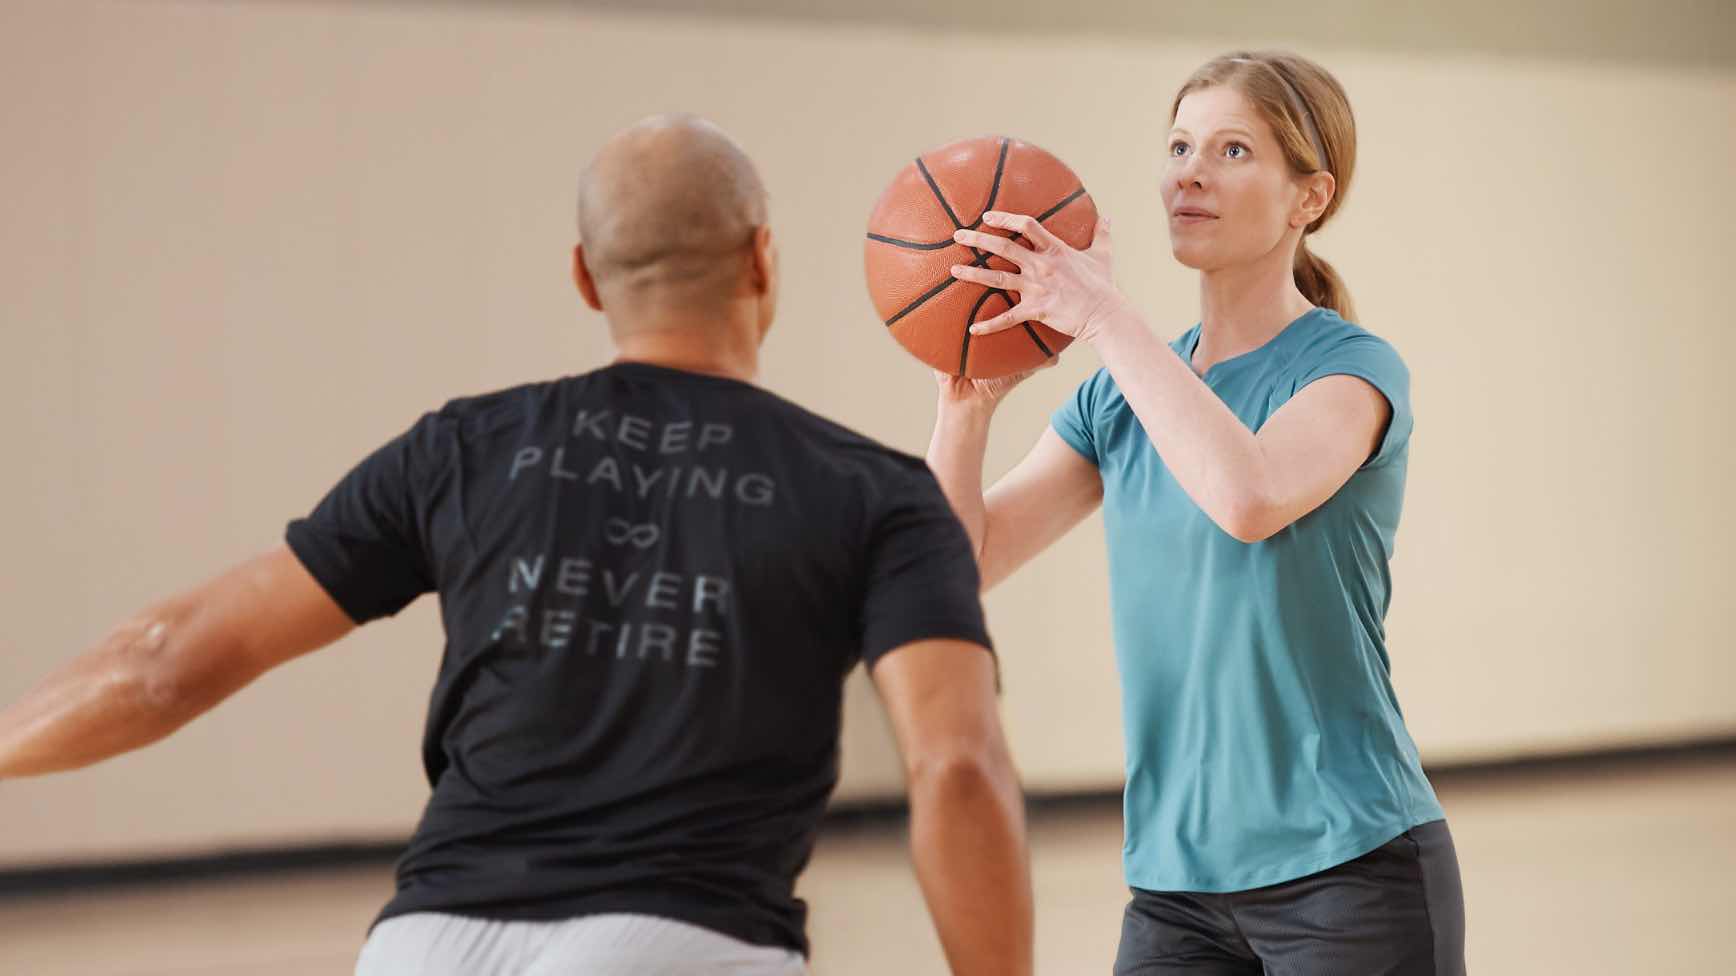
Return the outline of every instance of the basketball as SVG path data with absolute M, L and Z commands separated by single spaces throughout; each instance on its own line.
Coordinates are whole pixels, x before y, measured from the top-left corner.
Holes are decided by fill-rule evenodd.
M 1018 294 L 952 278 L 950 270 L 955 263 L 1016 272 L 1013 263 L 951 240 L 955 229 L 972 229 L 1022 240 L 1021 236 L 982 225 L 982 213 L 990 210 L 1031 215 L 1067 244 L 1082 249 L 1091 245 L 1098 212 L 1078 177 L 1061 160 L 1037 146 L 1011 138 L 989 136 L 958 141 L 917 157 L 884 190 L 869 217 L 864 259 L 868 289 L 878 315 L 894 338 L 909 352 L 936 370 L 971 378 L 994 378 L 1034 368 L 1060 353 L 1072 339 L 1035 321 L 988 336 L 972 336 L 969 327 L 1017 305 Z

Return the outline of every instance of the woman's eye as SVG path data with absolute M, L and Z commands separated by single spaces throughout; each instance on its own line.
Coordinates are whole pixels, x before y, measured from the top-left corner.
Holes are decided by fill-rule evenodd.
M 1170 149 L 1171 155 L 1177 157 L 1184 155 L 1189 147 L 1185 142 L 1178 142 L 1171 143 Z
M 1225 147 L 1225 155 L 1232 159 L 1243 158 L 1248 154 L 1247 148 L 1239 143 L 1232 143 Z

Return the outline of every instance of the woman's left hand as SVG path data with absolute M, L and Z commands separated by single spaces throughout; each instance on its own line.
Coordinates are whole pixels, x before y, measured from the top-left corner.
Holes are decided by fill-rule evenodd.
M 993 334 L 1029 321 L 1039 321 L 1053 330 L 1089 342 L 1108 313 L 1120 306 L 1124 298 L 1113 283 L 1111 247 L 1108 218 L 1099 218 L 1090 247 L 1082 251 L 1071 247 L 1030 216 L 989 210 L 981 219 L 984 225 L 1013 231 L 1030 243 L 973 230 L 957 230 L 954 235 L 955 242 L 1004 258 L 1018 267 L 1017 273 L 957 264 L 951 269 L 954 278 L 1020 294 L 1020 302 L 1010 310 L 971 326 L 972 335 Z

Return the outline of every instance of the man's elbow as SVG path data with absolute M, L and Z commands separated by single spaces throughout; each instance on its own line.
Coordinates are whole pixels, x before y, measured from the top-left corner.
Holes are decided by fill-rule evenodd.
M 986 594 L 1003 581 L 1007 574 L 996 564 L 979 561 L 979 594 Z
M 172 720 L 186 711 L 198 711 L 221 679 L 208 664 L 209 655 L 190 653 L 187 646 L 188 614 L 165 607 L 162 612 L 148 613 L 119 628 L 110 636 L 105 677 L 118 688 L 124 688 L 135 708 Z
M 986 738 L 982 741 L 950 744 L 921 752 L 913 756 L 906 766 L 907 783 L 913 803 L 949 801 L 986 793 L 994 793 L 1017 788 L 1017 781 L 1010 757 L 1002 744 Z

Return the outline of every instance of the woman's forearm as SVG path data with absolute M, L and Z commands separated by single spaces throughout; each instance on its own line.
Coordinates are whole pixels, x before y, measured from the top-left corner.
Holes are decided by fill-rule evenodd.
M 1245 541 L 1254 541 L 1270 495 L 1263 452 L 1255 435 L 1133 310 L 1123 306 L 1105 319 L 1089 338 L 1172 476 L 1203 511 L 1228 533 Z
M 943 396 L 937 409 L 936 423 L 927 455 L 927 461 L 968 534 L 979 562 L 984 554 L 987 532 L 987 520 L 983 483 L 983 470 L 993 406 L 953 402 Z

